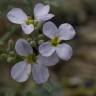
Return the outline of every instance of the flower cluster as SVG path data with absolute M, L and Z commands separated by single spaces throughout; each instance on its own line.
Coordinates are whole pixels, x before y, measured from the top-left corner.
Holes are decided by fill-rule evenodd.
M 60 59 L 65 60 L 69 60 L 71 57 L 73 52 L 71 46 L 63 42 L 65 40 L 71 40 L 75 35 L 75 31 L 73 27 L 70 24 L 66 23 L 60 25 L 58 29 L 55 24 L 53 22 L 49 21 L 48 20 L 52 19 L 54 16 L 54 14 L 49 13 L 50 9 L 50 6 L 48 5 L 44 5 L 40 3 L 39 3 L 35 5 L 34 10 L 34 17 L 28 16 L 26 14 L 22 9 L 18 8 L 14 8 L 9 11 L 7 15 L 8 20 L 12 22 L 12 23 L 19 24 L 21 27 L 24 33 L 29 36 L 30 34 L 32 35 L 34 31 L 34 34 L 38 24 L 43 24 L 42 33 L 48 40 L 47 42 L 43 42 L 43 43 L 36 47 L 37 52 L 35 51 L 34 50 L 31 45 L 26 39 L 22 38 L 18 39 L 16 42 L 15 46 L 15 50 L 17 54 L 24 58 L 24 60 L 17 63 L 13 66 L 11 70 L 11 74 L 12 78 L 18 82 L 23 82 L 27 80 L 31 73 L 34 81 L 39 84 L 45 83 L 48 80 L 49 76 L 48 66 L 52 66 L 58 63 Z

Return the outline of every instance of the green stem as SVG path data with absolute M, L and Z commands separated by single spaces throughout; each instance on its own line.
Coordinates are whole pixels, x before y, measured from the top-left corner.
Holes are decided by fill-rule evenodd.
M 31 7 L 33 7 L 31 6 L 35 4 L 35 0 L 28 0 L 28 2 L 30 6 Z
M 33 10 L 31 9 L 34 9 L 35 0 L 27 0 L 28 4 L 29 12 L 30 12 L 30 16 L 33 16 Z
M 4 45 L 7 40 L 16 32 L 17 28 L 17 26 L 13 26 L 15 27 L 12 27 L 11 31 L 7 32 L 0 40 L 0 45 Z

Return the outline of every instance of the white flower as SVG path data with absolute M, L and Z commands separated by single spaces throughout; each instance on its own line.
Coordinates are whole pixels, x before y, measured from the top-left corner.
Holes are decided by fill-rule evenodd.
M 22 82 L 26 81 L 31 73 L 32 72 L 33 81 L 34 79 L 36 83 L 40 84 L 45 83 L 48 79 L 49 76 L 48 67 L 49 66 L 55 65 L 59 60 L 57 56 L 54 54 L 52 56 L 48 57 L 44 57 L 40 55 L 36 56 L 34 55 L 33 50 L 30 45 L 27 41 L 23 39 L 18 39 L 20 40 L 17 40 L 15 47 L 15 49 L 18 55 L 23 56 L 25 57 L 24 61 L 20 61 L 20 62 L 15 64 L 12 68 L 11 70 L 11 74 L 12 78 L 18 82 Z
M 14 8 L 9 11 L 7 15 L 7 18 L 13 23 L 20 24 L 22 28 L 22 30 L 23 30 L 25 34 L 29 34 L 33 32 L 35 28 L 34 25 L 34 23 L 42 21 L 40 22 L 45 21 L 46 21 L 54 17 L 54 15 L 53 14 L 49 14 L 50 8 L 50 6 L 48 5 L 44 5 L 40 3 L 39 3 L 37 4 L 36 5 L 34 9 L 34 19 L 36 20 L 34 20 L 30 17 L 26 15 L 26 14 L 22 9 L 18 8 Z
M 58 57 L 64 60 L 69 60 L 71 57 L 73 52 L 72 51 L 71 45 L 70 47 L 69 45 L 65 43 L 61 43 L 62 40 L 68 40 L 72 39 L 75 35 L 75 31 L 71 25 L 67 23 L 61 24 L 59 27 L 59 29 L 57 29 L 56 25 L 53 23 L 49 21 L 50 22 L 45 23 L 45 25 L 43 27 L 43 34 L 50 38 L 51 40 L 51 42 L 46 42 L 40 45 L 39 47 L 39 51 L 41 55 L 46 56 L 48 56 L 46 57 L 53 55 L 51 54 L 55 53 L 59 56 Z

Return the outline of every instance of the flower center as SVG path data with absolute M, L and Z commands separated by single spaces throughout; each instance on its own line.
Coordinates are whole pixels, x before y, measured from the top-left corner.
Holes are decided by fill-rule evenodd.
M 38 23 L 38 21 L 33 19 L 31 19 L 33 18 L 29 16 L 27 20 L 26 21 L 27 26 L 28 25 L 33 24 L 35 27 Z
M 51 44 L 56 47 L 56 45 L 57 47 L 60 42 L 60 39 L 58 37 L 54 37 L 51 41 Z
M 26 63 L 32 64 L 36 62 L 36 55 L 35 54 L 31 54 L 29 55 L 24 59 L 28 62 Z
M 27 20 L 26 21 L 27 26 L 28 25 L 33 24 L 34 19 L 33 21 L 32 17 L 29 16 Z

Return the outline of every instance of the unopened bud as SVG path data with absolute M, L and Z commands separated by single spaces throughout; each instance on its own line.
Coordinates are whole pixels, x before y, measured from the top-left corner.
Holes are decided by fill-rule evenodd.
M 8 51 L 12 50 L 14 47 L 14 42 L 11 38 L 8 42 Z
M 14 57 L 8 57 L 7 60 L 8 63 L 10 63 L 14 62 Z
M 15 54 L 15 52 L 14 51 L 11 51 L 10 50 L 9 55 L 14 56 Z
M 6 59 L 8 55 L 4 53 L 2 53 L 0 57 L 1 60 L 5 60 Z
M 36 42 L 34 41 L 30 41 L 30 44 L 33 46 L 31 47 L 36 47 Z
M 29 43 L 32 39 L 33 38 L 27 38 L 27 40 Z
M 44 35 L 40 34 L 38 36 L 39 41 L 40 40 L 44 39 Z
M 39 40 L 38 44 L 40 45 L 45 42 L 43 41 L 45 40 Z

